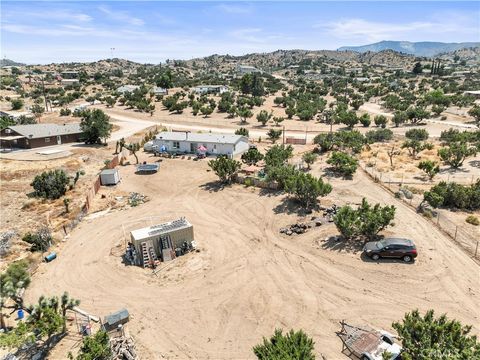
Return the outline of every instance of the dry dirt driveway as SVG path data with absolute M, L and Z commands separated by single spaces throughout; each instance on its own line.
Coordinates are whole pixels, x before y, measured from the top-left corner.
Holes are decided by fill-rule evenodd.
M 135 338 L 144 359 L 253 359 L 252 347 L 279 327 L 286 329 L 303 329 L 314 338 L 317 352 L 323 354 L 329 359 L 343 359 L 340 342 L 335 334 L 342 319 L 358 324 L 366 323 L 379 328 L 390 329 L 392 321 L 402 318 L 404 313 L 415 308 L 425 310 L 431 308 L 474 326 L 474 333 L 479 334 L 479 308 L 480 298 L 479 267 L 449 240 L 426 221 L 360 174 L 351 181 L 332 180 L 335 191 L 328 198 L 338 203 L 357 202 L 365 195 L 369 200 L 396 204 L 397 208 L 396 226 L 388 232 L 416 239 L 420 255 L 418 261 L 410 265 L 397 262 L 370 262 L 362 260 L 359 253 L 331 248 L 323 239 L 337 232 L 331 224 L 298 237 L 281 237 L 278 228 L 297 221 L 298 216 L 280 195 L 259 195 L 257 190 L 236 185 L 220 190 L 215 185 L 215 175 L 207 171 L 206 162 L 172 159 L 163 161 L 159 172 L 151 176 L 133 175 L 133 167 L 119 168 L 123 178 L 119 188 L 126 191 L 136 191 L 149 195 L 152 201 L 137 207 L 84 221 L 74 232 L 54 262 L 41 265 L 27 294 L 28 303 L 42 294 L 59 294 L 65 290 L 82 301 L 81 307 L 90 312 L 102 316 L 126 306 L 132 314 L 128 329 Z M 119 246 L 124 242 L 122 224 L 153 214 L 164 220 L 185 216 L 194 226 L 196 240 L 201 251 L 177 259 L 155 277 L 149 270 L 124 266 L 119 256 Z

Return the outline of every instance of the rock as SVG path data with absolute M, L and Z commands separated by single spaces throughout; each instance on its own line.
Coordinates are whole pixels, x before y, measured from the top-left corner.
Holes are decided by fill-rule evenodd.
M 285 233 L 285 234 L 290 236 L 291 235 L 293 234 L 292 230 L 287 230 Z

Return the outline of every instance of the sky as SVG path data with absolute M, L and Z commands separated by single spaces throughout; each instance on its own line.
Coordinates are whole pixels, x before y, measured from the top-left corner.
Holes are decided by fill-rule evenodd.
M 394 1 L 308 2 L 289 1 L 275 2 L 247 2 L 227 1 L 223 2 L 111 1 L 1 1 L 0 57 L 30 64 L 40 64 L 56 62 L 93 61 L 113 57 L 123 58 L 144 63 L 158 63 L 170 59 L 188 59 L 215 54 L 241 55 L 254 52 L 268 52 L 280 49 L 334 50 L 342 46 L 367 44 L 383 40 L 457 42 L 480 41 L 480 2 L 435 1 L 419 2 Z

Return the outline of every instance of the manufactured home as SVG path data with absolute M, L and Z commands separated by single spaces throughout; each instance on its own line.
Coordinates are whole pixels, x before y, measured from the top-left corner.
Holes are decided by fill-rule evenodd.
M 62 144 L 76 142 L 81 142 L 81 137 L 83 133 L 80 127 L 80 123 L 59 125 L 57 124 L 35 124 L 10 126 L 0 132 L 0 140 L 1 148 L 23 148 L 28 149 Z
M 201 85 L 194 88 L 194 92 L 198 94 L 223 94 L 223 93 L 228 91 L 229 90 L 228 86 L 222 85 Z
M 160 132 L 153 141 L 153 146 L 156 151 L 161 152 L 192 153 L 198 153 L 200 149 L 208 155 L 222 155 L 233 156 L 241 154 L 249 149 L 248 137 L 230 134 L 212 133 L 200 133 L 178 132 Z

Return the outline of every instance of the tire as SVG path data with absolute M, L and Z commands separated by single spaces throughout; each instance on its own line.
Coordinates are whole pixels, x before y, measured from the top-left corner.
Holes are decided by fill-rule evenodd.
M 405 256 L 404 255 L 402 259 L 404 262 L 408 262 L 407 263 L 412 261 L 413 259 L 410 255 L 406 255 Z
M 380 259 L 380 255 L 376 254 L 373 254 L 371 257 L 372 260 L 376 261 Z

